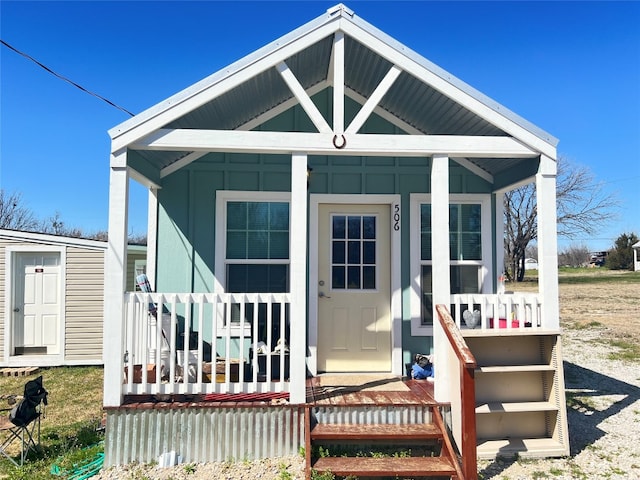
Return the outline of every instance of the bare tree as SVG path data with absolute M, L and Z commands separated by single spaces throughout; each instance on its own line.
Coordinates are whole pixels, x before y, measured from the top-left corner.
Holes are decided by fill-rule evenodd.
M 36 229 L 38 225 L 38 221 L 33 212 L 24 205 L 21 194 L 15 192 L 10 194 L 4 191 L 4 189 L 0 189 L 0 228 L 6 229 L 31 231 Z
M 39 218 L 29 209 L 25 206 L 21 193 L 7 193 L 2 189 L 0 189 L 0 228 L 5 229 L 18 230 L 64 236 L 68 237 L 81 238 L 103 241 L 108 241 L 108 232 L 105 230 L 99 230 L 93 233 L 86 233 L 82 228 L 74 227 L 69 227 L 62 219 L 60 212 L 56 211 L 54 215 L 43 220 Z M 128 244 L 141 245 L 146 245 L 147 241 L 147 237 L 146 233 L 138 234 L 129 233 Z
M 559 158 L 556 187 L 558 235 L 568 238 L 575 238 L 580 235 L 592 235 L 607 221 L 615 217 L 618 202 L 613 194 L 605 192 L 601 183 L 596 182 L 594 176 L 587 167 L 575 164 L 564 158 Z M 506 193 L 504 198 L 505 216 L 505 266 L 508 277 L 513 280 L 522 281 L 525 273 L 524 266 L 525 252 L 530 242 L 537 238 L 537 202 L 535 184 L 528 184 L 524 186 Z
M 590 257 L 590 251 L 586 245 L 573 245 L 573 244 L 558 253 L 558 264 L 562 266 L 577 267 L 582 267 L 588 264 Z
M 41 222 L 38 231 L 41 233 L 45 233 L 76 238 L 86 238 L 82 229 L 66 226 L 65 222 L 62 220 L 60 212 L 56 211 L 53 216 L 46 219 Z

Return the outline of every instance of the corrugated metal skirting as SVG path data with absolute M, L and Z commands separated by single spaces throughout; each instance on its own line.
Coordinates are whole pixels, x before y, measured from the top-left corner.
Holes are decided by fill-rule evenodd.
M 181 408 L 122 408 L 107 411 L 105 446 L 105 467 L 135 462 L 146 463 L 157 461 L 160 455 L 166 452 L 175 451 L 185 463 L 249 460 L 278 456 L 293 455 L 299 453 L 299 447 L 304 445 L 304 410 L 297 406 L 234 408 L 217 407 Z
M 342 424 L 418 424 L 432 423 L 431 407 L 424 405 L 391 405 L 387 406 L 371 405 L 345 405 L 327 406 L 323 405 L 321 406 L 315 406 L 312 410 L 312 414 L 319 423 Z

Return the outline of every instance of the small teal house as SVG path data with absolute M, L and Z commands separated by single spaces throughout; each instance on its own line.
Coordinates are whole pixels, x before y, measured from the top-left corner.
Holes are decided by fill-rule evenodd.
M 555 190 L 557 140 L 364 21 L 344 5 L 338 5 L 316 19 L 111 129 L 109 240 L 105 285 L 105 394 L 108 433 L 107 464 L 152 460 L 163 451 L 177 450 L 189 461 L 259 457 L 273 454 L 256 443 L 242 440 L 257 419 L 229 402 L 225 414 L 238 419 L 237 440 L 215 438 L 216 418 L 201 419 L 202 411 L 182 402 L 167 410 L 139 406 L 150 398 L 201 398 L 223 402 L 259 397 L 285 400 L 269 407 L 267 423 L 280 424 L 287 408 L 287 428 L 270 439 L 281 452 L 295 452 L 304 442 L 304 410 L 290 410 L 308 403 L 307 380 L 324 374 L 380 372 L 401 377 L 415 353 L 433 353 L 437 367 L 433 397 L 445 407 L 455 443 L 462 443 L 466 422 L 475 422 L 478 456 L 514 453 L 526 456 L 567 455 L 568 447 L 558 308 Z M 499 281 L 503 263 L 503 193 L 533 181 L 538 199 L 540 292 L 535 294 L 503 291 Z M 127 187 L 130 177 L 148 187 L 150 206 L 147 271 L 154 293 L 129 292 L 126 288 Z M 465 417 L 459 367 L 437 305 L 446 306 L 463 341 L 476 360 L 472 419 Z M 223 451 L 229 444 L 242 445 L 237 452 Z

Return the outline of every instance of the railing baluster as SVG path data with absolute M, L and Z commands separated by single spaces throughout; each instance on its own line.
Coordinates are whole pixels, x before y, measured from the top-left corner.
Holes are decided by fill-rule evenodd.
M 481 318 L 479 327 L 483 330 L 506 329 L 542 328 L 543 324 L 541 304 L 541 299 L 538 294 L 520 293 L 512 293 L 508 294 L 454 294 L 449 298 L 455 318 L 455 322 L 458 328 L 464 328 L 461 312 L 465 308 L 473 312 L 478 304 Z
M 271 358 L 272 333 L 273 317 L 272 313 L 273 303 L 272 304 L 273 299 L 272 295 L 269 295 L 267 305 L 267 340 L 266 338 L 267 351 L 265 357 L 265 362 L 266 366 L 265 370 L 266 376 L 266 380 L 269 385 L 269 391 L 272 385 Z
M 196 374 L 197 376 L 196 381 L 199 386 L 203 383 L 203 369 L 204 357 L 203 347 L 204 341 L 203 337 L 204 323 L 204 310 L 205 298 L 204 294 L 200 294 L 198 297 L 197 307 L 198 305 L 198 344 L 196 364 Z
M 257 385 L 259 368 L 258 353 L 259 331 L 258 327 L 259 309 L 260 302 L 264 300 L 259 296 L 257 304 L 254 308 L 252 322 L 252 343 L 251 358 L 249 359 L 251 367 L 251 378 L 252 388 L 256 389 Z
M 123 394 L 165 394 L 188 393 L 280 392 L 288 390 L 287 373 L 289 359 L 287 330 L 288 310 L 290 299 L 287 293 L 237 294 L 185 294 L 142 292 L 125 293 L 125 306 L 123 343 L 128 357 L 122 359 L 122 371 L 128 370 L 127 381 L 122 384 Z M 205 344 L 211 340 L 211 380 L 207 382 L 205 376 Z M 224 381 L 217 383 L 215 361 L 218 352 L 222 352 L 220 360 L 224 362 Z M 258 342 L 266 340 L 268 352 L 264 355 L 258 354 Z M 259 377 L 262 355 L 265 359 L 266 375 L 264 381 Z M 231 321 L 234 307 L 241 313 L 238 324 Z M 245 348 L 252 346 L 252 354 L 245 363 Z M 245 365 L 252 370 L 252 375 L 245 378 Z M 150 314 L 150 306 L 157 305 L 156 316 Z M 155 375 L 150 374 L 147 365 L 155 365 Z M 192 346 L 191 331 L 197 339 L 197 346 Z M 184 332 L 184 338 L 178 338 L 178 325 Z M 182 365 L 182 381 L 176 375 L 180 372 L 178 364 Z M 249 308 L 253 309 L 250 318 L 245 318 Z M 273 348 L 280 338 L 280 349 Z M 274 309 L 279 309 L 279 314 L 274 317 Z M 237 366 L 239 379 L 235 379 Z

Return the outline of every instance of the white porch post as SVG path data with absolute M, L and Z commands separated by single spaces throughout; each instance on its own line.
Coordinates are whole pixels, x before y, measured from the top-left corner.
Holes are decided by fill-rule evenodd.
M 504 240 L 505 229 L 504 218 L 504 192 L 501 191 L 494 194 L 495 202 L 495 207 L 494 211 L 495 217 L 495 268 L 493 277 L 482 283 L 484 284 L 488 283 L 490 288 L 489 292 L 493 293 L 497 292 L 498 285 L 497 283 L 497 279 L 504 271 L 504 257 L 505 253 Z M 484 288 L 482 292 L 486 292 Z
M 436 401 L 449 401 L 450 380 L 444 370 L 447 357 L 446 340 L 445 334 L 439 322 L 435 308 L 436 304 L 443 304 L 447 306 L 450 304 L 450 270 L 449 247 L 449 157 L 445 155 L 434 155 L 432 159 L 431 178 L 431 196 L 432 268 L 432 291 L 433 295 L 434 351 L 437 380 L 434 387 L 434 393 Z M 441 374 L 438 374 L 438 362 L 443 360 Z
M 293 153 L 292 159 L 291 213 L 290 218 L 290 289 L 291 295 L 290 318 L 290 403 L 295 404 L 305 403 L 306 399 L 306 337 L 307 309 L 306 305 L 307 285 L 307 155 L 300 153 Z
M 111 155 L 108 237 L 108 245 L 105 260 L 104 295 L 103 356 L 104 366 L 104 387 L 103 402 L 104 406 L 120 406 L 122 399 L 123 360 L 124 350 L 124 292 L 126 288 L 127 220 L 128 190 L 129 177 L 126 165 L 126 151 L 122 150 Z
M 542 296 L 542 320 L 544 328 L 555 329 L 560 329 L 559 316 L 557 250 L 556 184 L 556 177 L 557 167 L 556 160 L 541 154 L 540 166 L 536 178 L 537 211 L 539 280 L 539 291 Z
M 158 214 L 158 209 L 157 188 L 151 187 L 148 194 L 147 236 L 147 248 L 146 269 L 146 273 L 152 288 L 156 292 L 156 273 L 157 267 L 156 263 L 157 259 L 157 236 Z

